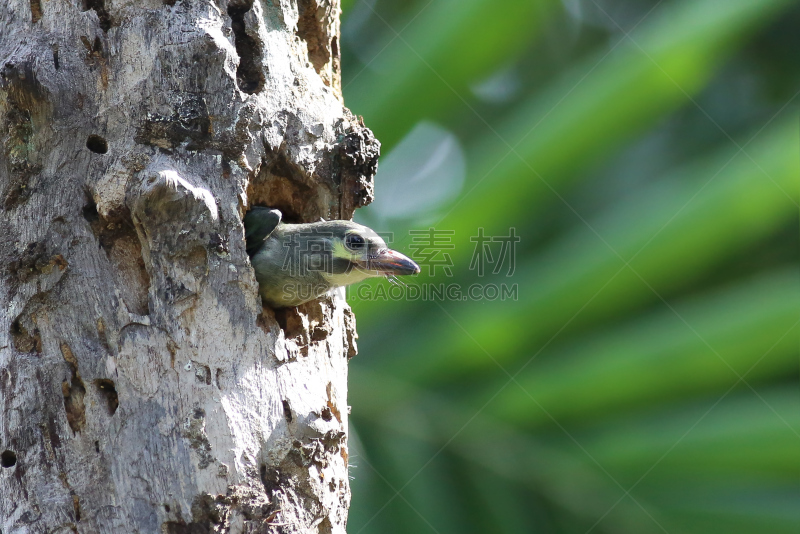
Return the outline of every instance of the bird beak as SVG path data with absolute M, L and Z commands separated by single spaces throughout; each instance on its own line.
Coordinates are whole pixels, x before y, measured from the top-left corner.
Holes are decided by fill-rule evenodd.
M 375 256 L 368 259 L 364 263 L 360 265 L 363 269 L 371 271 L 377 271 L 387 275 L 405 275 L 418 274 L 421 268 L 411 259 L 400 253 L 390 249 L 386 249 L 381 251 Z

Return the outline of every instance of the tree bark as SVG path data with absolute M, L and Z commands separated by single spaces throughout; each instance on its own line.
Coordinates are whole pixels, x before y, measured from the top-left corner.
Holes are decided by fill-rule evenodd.
M 255 203 L 279 208 L 289 222 L 351 217 L 356 208 L 370 202 L 379 146 L 369 130 L 343 106 L 339 79 L 339 0 L 6 0 L 0 10 L 0 251 L 2 319 L 0 334 L 0 523 L 1 533 L 75 533 L 344 532 L 350 496 L 347 466 L 347 360 L 355 354 L 354 319 L 341 293 L 296 308 L 277 312 L 262 307 L 244 243 L 242 216 Z

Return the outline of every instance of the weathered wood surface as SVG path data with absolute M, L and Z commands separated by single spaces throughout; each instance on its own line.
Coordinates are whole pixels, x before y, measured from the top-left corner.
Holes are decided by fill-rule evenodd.
M 342 104 L 339 79 L 338 0 L 5 0 L 0 7 L 0 303 L 0 528 L 3 533 L 58 533 L 343 532 L 350 498 L 347 467 L 347 361 L 355 352 L 353 316 L 340 294 L 283 313 L 262 309 L 243 239 L 242 214 L 253 203 L 277 207 L 294 222 L 350 217 L 355 208 L 370 201 L 379 147 L 369 131 Z

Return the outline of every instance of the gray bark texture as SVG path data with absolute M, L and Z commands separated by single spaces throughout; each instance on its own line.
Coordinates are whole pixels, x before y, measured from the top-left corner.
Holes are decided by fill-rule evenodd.
M 3 0 L 0 10 L 0 298 L 0 533 L 344 533 L 349 502 L 347 439 L 347 361 L 356 353 L 353 315 L 340 292 L 283 312 L 262 308 L 252 268 L 245 251 L 242 216 L 254 204 L 279 208 L 290 223 L 347 218 L 370 200 L 380 146 L 366 127 L 343 106 L 339 82 L 339 0 Z

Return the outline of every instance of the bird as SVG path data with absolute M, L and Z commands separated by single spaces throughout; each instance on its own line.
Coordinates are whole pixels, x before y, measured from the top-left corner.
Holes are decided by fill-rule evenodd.
M 263 302 L 274 309 L 293 307 L 320 297 L 331 289 L 349 285 L 368 278 L 384 276 L 392 280 L 398 275 L 413 275 L 420 273 L 420 267 L 411 259 L 396 251 L 389 249 L 384 240 L 372 229 L 349 220 L 335 220 L 298 224 L 283 223 L 281 211 L 261 206 L 253 206 L 244 216 L 246 250 L 250 258 Z

